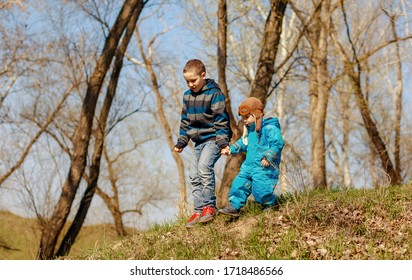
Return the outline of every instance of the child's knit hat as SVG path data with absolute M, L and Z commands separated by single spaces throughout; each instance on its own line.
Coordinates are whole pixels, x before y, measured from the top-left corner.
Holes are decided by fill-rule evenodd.
M 251 114 L 255 117 L 256 127 L 256 131 L 259 132 L 261 128 L 262 119 L 263 113 L 263 103 L 258 99 L 254 97 L 250 97 L 246 99 L 240 104 L 238 111 L 239 116 L 246 116 L 250 114 Z

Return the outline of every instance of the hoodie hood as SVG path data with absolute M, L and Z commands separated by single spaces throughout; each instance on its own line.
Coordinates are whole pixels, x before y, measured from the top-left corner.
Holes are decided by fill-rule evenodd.
M 221 91 L 219 85 L 212 79 L 205 79 L 205 85 L 197 92 L 195 92 L 191 89 L 190 89 L 186 92 L 190 92 L 193 96 L 196 96 L 203 93 L 204 92 L 213 89 Z
M 280 131 L 280 123 L 278 119 L 278 118 L 273 117 L 275 118 L 269 117 L 271 118 L 262 118 L 262 124 L 261 122 L 262 127 L 260 131 L 256 131 L 259 135 L 264 126 L 273 125 L 277 127 Z M 252 123 L 248 128 L 246 125 L 244 125 L 243 134 L 241 137 L 242 141 L 244 145 L 248 145 L 248 134 L 255 131 L 256 125 Z
M 280 129 L 280 123 L 278 119 L 279 118 L 273 117 L 274 118 L 270 117 L 271 118 L 262 118 L 262 128 L 268 125 L 273 125 Z M 250 127 L 244 127 L 249 131 L 247 132 L 251 132 L 255 131 L 256 127 L 257 126 L 253 123 L 248 126 Z M 256 131 L 256 132 L 260 133 L 257 131 Z
M 262 121 L 262 127 L 266 126 L 267 125 L 275 125 L 278 129 L 282 128 L 280 127 L 280 123 L 278 119 L 279 118 L 263 118 Z
M 215 88 L 220 89 L 219 85 L 212 79 L 206 79 L 206 83 L 203 87 L 201 91 L 209 90 Z

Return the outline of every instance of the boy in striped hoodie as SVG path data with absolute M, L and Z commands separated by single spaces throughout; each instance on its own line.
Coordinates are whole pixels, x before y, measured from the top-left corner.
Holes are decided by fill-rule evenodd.
M 195 145 L 195 160 L 190 177 L 195 212 L 186 223 L 186 227 L 190 228 L 198 223 L 205 223 L 212 220 L 216 211 L 215 178 L 214 168 L 215 164 L 221 155 L 221 150 L 229 146 L 230 139 L 232 134 L 230 127 L 229 117 L 226 110 L 225 97 L 221 91 L 218 84 L 211 79 L 206 79 L 206 69 L 204 64 L 199 59 L 192 59 L 187 62 L 183 70 L 183 74 L 189 88 L 183 95 L 183 101 L 181 117 L 181 122 L 178 140 L 174 148 L 175 152 L 181 153 L 188 144 L 189 140 L 193 141 Z

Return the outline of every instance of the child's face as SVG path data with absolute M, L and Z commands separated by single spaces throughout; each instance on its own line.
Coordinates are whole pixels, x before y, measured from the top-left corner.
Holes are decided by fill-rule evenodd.
M 256 119 L 255 118 L 252 114 L 249 114 L 245 116 L 242 116 L 243 122 L 244 120 L 245 125 L 249 127 L 251 124 L 255 123 Z
M 205 84 L 206 82 L 205 80 L 206 74 L 207 73 L 203 72 L 199 75 L 197 72 L 193 71 L 188 71 L 183 74 L 188 86 L 193 92 L 197 92 L 201 90 Z

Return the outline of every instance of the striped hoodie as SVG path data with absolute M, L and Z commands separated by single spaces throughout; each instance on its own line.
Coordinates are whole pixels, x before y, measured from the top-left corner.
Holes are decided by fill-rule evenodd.
M 183 101 L 181 117 L 181 122 L 178 140 L 176 146 L 178 148 L 182 148 L 186 147 L 190 139 L 197 145 L 208 141 L 215 140 L 217 145 L 221 148 L 228 146 L 232 135 L 229 118 L 226 110 L 225 97 L 221 91 L 218 84 L 211 79 L 206 79 L 206 84 L 199 92 L 195 93 L 190 89 L 185 92 L 183 96 Z

